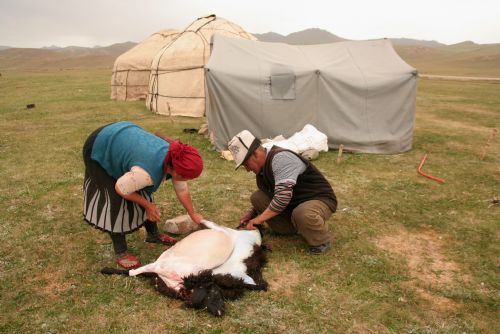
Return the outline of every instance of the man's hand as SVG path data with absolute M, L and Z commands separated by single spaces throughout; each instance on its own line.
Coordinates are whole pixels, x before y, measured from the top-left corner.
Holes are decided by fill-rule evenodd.
M 248 221 L 246 225 L 246 229 L 249 230 L 253 230 L 255 229 L 254 225 L 260 225 L 264 222 L 259 219 L 259 216 L 257 216 L 257 217 Z
M 241 217 L 240 220 L 240 226 L 245 225 L 254 217 L 254 212 L 253 208 L 249 208 Z

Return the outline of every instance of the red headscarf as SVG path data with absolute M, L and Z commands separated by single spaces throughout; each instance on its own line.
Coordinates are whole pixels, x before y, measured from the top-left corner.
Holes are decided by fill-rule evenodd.
M 201 157 L 196 148 L 190 145 L 184 144 L 179 141 L 171 141 L 164 163 L 164 169 L 165 173 L 167 164 L 172 166 L 177 173 L 184 178 L 189 179 L 193 179 L 199 176 L 203 169 L 203 162 Z

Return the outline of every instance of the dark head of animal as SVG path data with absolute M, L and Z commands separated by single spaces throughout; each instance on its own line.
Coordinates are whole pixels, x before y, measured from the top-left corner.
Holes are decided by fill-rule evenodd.
M 210 313 L 216 316 L 220 316 L 224 315 L 225 309 L 225 304 L 223 295 L 220 287 L 213 283 L 208 286 L 204 286 L 195 288 L 192 292 L 190 300 L 186 301 L 186 306 L 198 309 L 202 309 L 206 308 Z
M 224 297 L 222 290 L 214 281 L 214 276 L 211 270 L 205 270 L 196 275 L 190 275 L 184 279 L 184 288 L 192 293 L 186 301 L 185 306 L 198 309 L 202 309 L 206 308 L 210 313 L 216 316 L 220 316 L 224 315 L 225 308 Z

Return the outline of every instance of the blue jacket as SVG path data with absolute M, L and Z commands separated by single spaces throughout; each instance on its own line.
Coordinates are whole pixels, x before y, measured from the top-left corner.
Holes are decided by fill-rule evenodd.
M 150 193 L 156 191 L 160 185 L 165 175 L 163 168 L 164 160 L 169 148 L 169 143 L 162 139 L 146 131 L 137 125 L 127 121 L 122 121 L 105 126 L 98 134 L 93 146 L 91 158 L 99 163 L 109 175 L 116 179 L 129 171 L 134 166 L 138 166 L 144 169 L 151 177 L 153 181 L 153 185 L 142 189 Z

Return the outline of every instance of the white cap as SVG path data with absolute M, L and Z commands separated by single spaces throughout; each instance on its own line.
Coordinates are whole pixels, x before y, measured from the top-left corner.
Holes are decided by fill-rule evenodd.
M 261 143 L 259 139 L 255 138 L 248 130 L 243 130 L 232 138 L 228 143 L 228 147 L 233 157 L 236 164 L 236 169 L 240 167 L 253 153 L 255 149 L 259 147 Z

